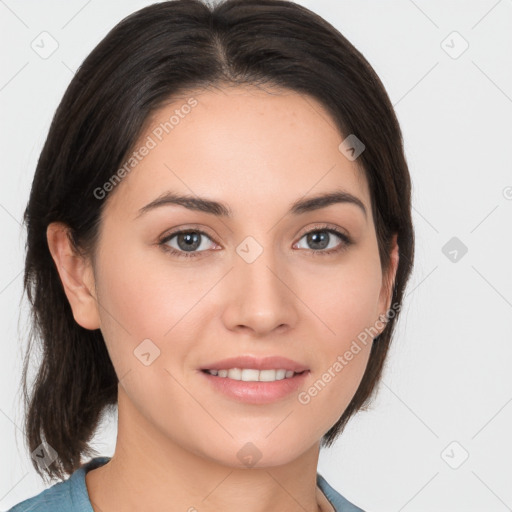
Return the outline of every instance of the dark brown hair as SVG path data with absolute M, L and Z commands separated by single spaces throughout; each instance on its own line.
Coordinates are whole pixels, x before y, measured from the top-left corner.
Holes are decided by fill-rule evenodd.
M 31 453 L 44 441 L 59 454 L 55 462 L 44 469 L 32 461 L 39 476 L 62 479 L 81 465 L 83 456 L 98 455 L 89 445 L 104 412 L 116 409 L 118 381 L 100 330 L 86 330 L 76 323 L 47 243 L 46 230 L 50 222 L 61 221 L 70 227 L 70 237 L 77 250 L 90 255 L 96 244 L 101 212 L 107 201 L 100 201 L 94 194 L 118 169 L 135 144 L 148 118 L 164 103 L 186 91 L 220 85 L 270 85 L 295 91 L 318 100 L 328 110 L 343 138 L 352 133 L 367 146 L 358 159 L 369 186 L 382 270 L 389 269 L 392 234 L 398 234 L 399 264 L 390 302 L 400 304 L 413 265 L 414 241 L 410 202 L 411 186 L 399 123 L 383 85 L 369 63 L 340 32 L 319 16 L 304 7 L 287 0 L 226 0 L 212 7 L 198 0 L 175 0 L 150 5 L 130 15 L 113 28 L 84 61 L 68 87 L 56 111 L 37 166 L 24 218 L 28 232 L 24 280 L 24 287 L 32 308 L 32 324 L 23 371 L 23 389 L 26 412 L 25 439 Z M 337 423 L 322 438 L 322 446 L 330 446 L 353 414 L 367 405 L 380 378 L 398 315 L 397 311 L 372 346 L 368 365 L 355 395 Z M 41 349 L 41 359 L 30 392 L 27 373 L 32 344 L 37 339 Z

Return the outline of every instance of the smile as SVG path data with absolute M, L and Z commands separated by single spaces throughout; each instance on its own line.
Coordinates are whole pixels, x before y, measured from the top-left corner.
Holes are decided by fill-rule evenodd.
M 295 372 L 291 370 L 281 369 L 267 369 L 263 370 L 244 368 L 232 368 L 230 369 L 223 369 L 217 370 L 213 369 L 203 370 L 211 375 L 246 382 L 271 382 L 279 380 L 293 378 L 294 375 L 299 374 L 304 372 Z

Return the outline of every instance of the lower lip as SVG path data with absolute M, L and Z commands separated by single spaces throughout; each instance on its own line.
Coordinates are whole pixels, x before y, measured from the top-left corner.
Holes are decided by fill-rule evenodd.
M 216 390 L 233 399 L 250 404 L 265 404 L 274 402 L 287 396 L 297 391 L 303 384 L 310 370 L 307 370 L 300 374 L 297 374 L 292 377 L 270 382 L 252 381 L 242 381 L 231 379 L 227 377 L 219 377 L 200 370 L 200 372 Z

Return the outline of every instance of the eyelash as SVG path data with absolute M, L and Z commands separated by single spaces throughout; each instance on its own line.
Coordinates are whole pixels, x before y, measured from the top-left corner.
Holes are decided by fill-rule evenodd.
M 316 250 L 310 249 L 311 255 L 315 256 L 319 255 L 326 256 L 340 253 L 348 248 L 353 242 L 351 238 L 338 230 L 325 225 L 325 226 L 316 227 L 313 229 L 303 234 L 300 239 L 312 233 L 327 232 L 338 236 L 342 241 L 339 247 L 327 250 Z M 174 256 L 188 258 L 200 256 L 204 251 L 191 252 L 179 251 L 167 245 L 167 242 L 177 235 L 195 233 L 205 236 L 211 240 L 211 237 L 203 231 L 199 229 L 186 229 L 173 232 L 165 236 L 159 240 L 158 245 L 162 247 L 163 250 Z

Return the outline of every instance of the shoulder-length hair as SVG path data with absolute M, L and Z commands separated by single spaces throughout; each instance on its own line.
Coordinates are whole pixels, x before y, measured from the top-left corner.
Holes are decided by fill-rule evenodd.
M 96 243 L 101 212 L 106 203 L 94 193 L 118 170 L 136 142 L 151 114 L 170 99 L 186 92 L 219 84 L 279 86 L 317 99 L 331 115 L 342 139 L 353 133 L 366 147 L 357 160 L 368 181 L 382 270 L 389 269 L 392 235 L 397 234 L 399 262 L 390 302 L 399 306 L 413 265 L 414 237 L 411 215 L 411 185 L 399 124 L 384 86 L 366 59 L 338 30 L 309 9 L 287 0 L 227 0 L 212 6 L 197 0 L 173 0 L 147 6 L 119 22 L 86 58 L 69 85 L 57 109 L 37 165 L 24 220 L 27 227 L 27 248 L 23 286 L 31 305 L 32 323 L 22 376 L 25 408 L 25 440 L 32 454 L 44 441 L 59 454 L 54 463 L 42 469 L 33 459 L 33 465 L 41 477 L 63 478 L 82 465 L 81 457 L 98 454 L 89 444 L 104 413 L 117 405 L 117 377 L 100 330 L 85 330 L 75 321 L 47 243 L 46 230 L 50 222 L 59 221 L 69 225 L 69 236 L 77 251 L 91 255 Z M 397 310 L 372 346 L 367 367 L 355 395 L 338 421 L 322 438 L 322 446 L 331 446 L 352 415 L 367 405 L 380 378 L 398 315 Z M 32 346 L 37 338 L 43 353 L 34 380 L 29 387 L 27 373 Z

